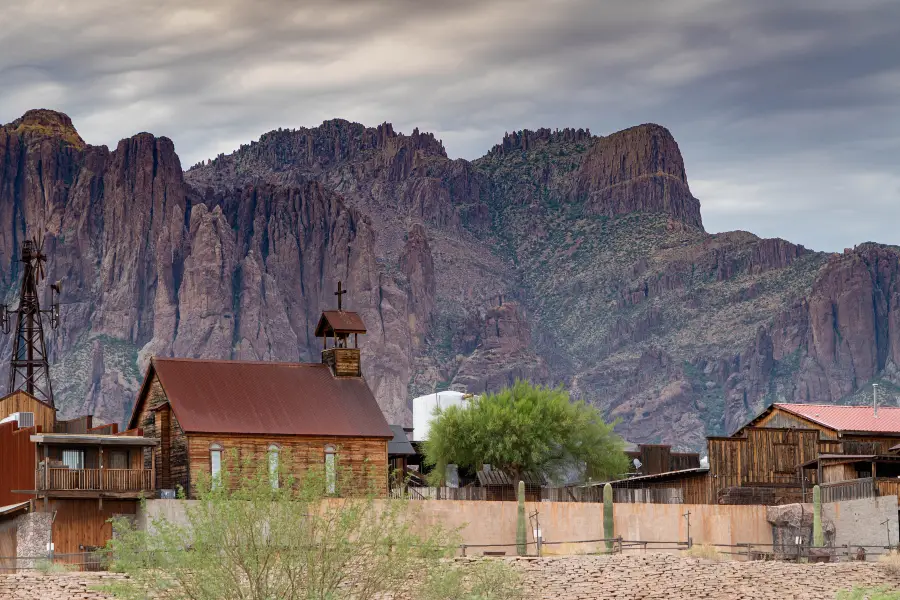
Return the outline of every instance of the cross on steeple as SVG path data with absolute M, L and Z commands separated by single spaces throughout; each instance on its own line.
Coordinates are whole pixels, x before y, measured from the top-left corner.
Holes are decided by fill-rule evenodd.
M 342 295 L 348 292 L 342 289 L 342 281 L 338 281 L 337 292 L 334 293 L 338 298 L 338 311 L 342 310 Z

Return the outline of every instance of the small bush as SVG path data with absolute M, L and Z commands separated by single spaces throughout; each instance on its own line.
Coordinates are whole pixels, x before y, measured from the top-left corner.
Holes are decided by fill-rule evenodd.
M 711 545 L 707 544 L 702 544 L 700 545 L 695 545 L 684 551 L 684 555 L 689 557 L 715 561 L 719 561 L 723 560 L 723 556 Z
M 69 566 L 62 563 L 57 563 L 47 559 L 42 559 L 35 562 L 34 569 L 43 574 L 64 573 L 68 572 L 71 570 Z
M 900 600 L 900 591 L 892 590 L 887 587 L 871 588 L 864 588 L 856 587 L 851 591 L 841 591 L 836 595 L 837 600 Z
M 885 570 L 894 575 L 900 575 L 900 552 L 893 550 L 890 553 L 879 556 L 879 563 Z
M 481 559 L 470 563 L 444 563 L 441 568 L 431 569 L 424 586 L 420 591 L 420 600 L 524 600 L 525 591 L 520 574 L 514 567 L 505 561 L 496 559 Z

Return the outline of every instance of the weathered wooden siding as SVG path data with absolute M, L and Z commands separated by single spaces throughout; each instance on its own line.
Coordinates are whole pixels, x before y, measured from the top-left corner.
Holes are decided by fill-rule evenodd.
M 0 424 L 0 506 L 10 505 L 27 500 L 33 496 L 21 494 L 14 494 L 11 490 L 35 490 L 36 452 L 36 445 L 30 440 L 30 436 L 40 431 L 40 427 L 34 427 L 19 429 L 14 421 Z
M 746 431 L 746 437 L 726 438 L 708 438 L 710 473 L 725 481 L 724 487 L 747 484 L 799 484 L 798 466 L 818 456 L 818 430 L 804 429 L 763 429 L 751 428 Z
M 112 468 L 121 469 L 144 469 L 142 449 L 136 448 L 114 448 L 106 447 L 103 451 L 103 467 L 108 469 Z M 100 450 L 98 446 L 64 446 L 48 445 L 48 458 L 53 461 L 61 461 L 63 450 L 75 449 L 84 451 L 84 469 L 100 469 Z M 112 464 L 124 460 L 124 465 Z
M 646 444 L 641 444 L 637 450 L 626 452 L 630 459 L 638 459 L 641 463 L 640 474 L 645 475 L 661 474 L 666 472 L 700 467 L 698 453 L 672 453 L 670 445 Z
M 852 464 L 837 464 L 833 465 L 822 466 L 822 483 L 832 483 L 850 480 L 857 478 L 857 472 Z
M 210 472 L 210 446 L 215 443 L 224 447 L 223 461 L 232 460 L 231 451 L 237 451 L 239 460 L 264 457 L 270 444 L 275 444 L 284 449 L 283 455 L 292 461 L 291 471 L 299 474 L 312 465 L 324 465 L 326 445 L 333 445 L 337 450 L 337 463 L 339 476 L 352 476 L 352 481 L 340 481 L 338 486 L 345 490 L 373 490 L 380 495 L 386 496 L 388 473 L 387 440 L 366 438 L 284 436 L 258 436 L 227 434 L 188 434 L 189 444 L 189 461 L 191 469 L 191 481 L 195 483 L 197 474 Z M 191 497 L 196 491 L 192 486 Z
M 106 521 L 117 515 L 136 515 L 138 502 L 125 500 L 103 500 L 102 510 L 98 500 L 86 500 L 58 499 L 50 502 L 47 510 L 56 511 L 56 516 L 53 522 L 52 535 L 55 554 L 64 554 L 84 552 L 84 547 L 103 547 L 112 536 L 112 525 Z M 81 558 L 74 558 L 67 562 L 80 562 Z M 38 510 L 43 510 L 43 503 L 38 502 Z
M 149 449 L 144 452 L 144 469 L 151 469 L 151 452 L 155 452 L 157 489 L 180 489 L 189 490 L 190 480 L 187 448 L 188 442 L 187 437 L 177 421 L 157 376 L 153 376 L 145 397 L 137 399 L 140 404 L 137 426 L 143 429 L 144 436 L 161 442 L 153 449 Z
M 894 478 L 886 478 L 876 477 L 876 486 L 879 496 L 896 495 L 900 500 L 900 479 Z
M 5 418 L 14 413 L 19 412 L 30 412 L 34 413 L 34 424 L 41 427 L 43 432 L 53 432 L 55 427 L 56 415 L 55 410 L 22 391 L 17 391 L 0 399 L 0 419 Z
M 900 443 L 900 437 L 876 436 L 846 435 L 842 437 L 842 453 L 854 455 L 877 454 L 887 454 L 890 448 Z
M 717 490 L 721 489 L 717 480 L 709 473 L 686 475 L 679 479 L 658 482 L 650 481 L 642 482 L 636 481 L 613 484 L 614 502 L 620 502 L 681 503 L 686 504 L 717 504 Z M 595 501 L 601 501 L 602 495 L 602 487 L 589 488 L 596 496 Z
M 328 365 L 336 376 L 340 376 L 359 377 L 361 373 L 360 368 L 360 350 L 355 348 L 331 348 L 322 351 L 323 362 Z
M 0 575 L 15 573 L 16 567 L 17 545 L 17 532 L 18 526 L 15 516 L 11 516 L 0 521 L 0 557 L 8 557 L 4 559 L 0 558 Z
M 782 410 L 777 407 L 753 426 L 759 428 L 784 428 L 807 429 L 814 429 L 821 432 L 821 439 L 835 439 L 838 437 L 836 431 L 788 412 Z

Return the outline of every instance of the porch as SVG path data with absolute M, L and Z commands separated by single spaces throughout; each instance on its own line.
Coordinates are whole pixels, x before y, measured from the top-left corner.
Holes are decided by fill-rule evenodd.
M 36 446 L 35 494 L 39 497 L 64 498 L 137 498 L 150 495 L 154 488 L 155 454 L 152 450 L 157 441 L 138 435 L 38 434 L 30 437 Z M 151 469 L 144 469 L 144 452 L 150 448 Z

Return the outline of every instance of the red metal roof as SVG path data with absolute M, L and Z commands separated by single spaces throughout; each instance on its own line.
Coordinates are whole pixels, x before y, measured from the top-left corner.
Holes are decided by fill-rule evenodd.
M 369 388 L 363 378 L 334 377 L 327 365 L 288 363 L 203 360 L 193 359 L 154 358 L 151 363 L 181 427 L 188 432 L 294 435 L 380 437 L 391 439 L 393 433 Z
M 344 311 L 332 310 L 323 312 L 317 325 L 315 333 L 315 337 L 322 337 L 329 334 L 333 331 L 337 333 L 351 333 L 366 334 L 365 326 L 361 318 L 357 313 L 349 311 Z
M 839 431 L 854 431 L 880 433 L 900 433 L 900 408 L 892 407 L 878 407 L 876 419 L 872 406 L 847 406 L 831 405 L 779 403 L 774 406 L 818 424 Z

